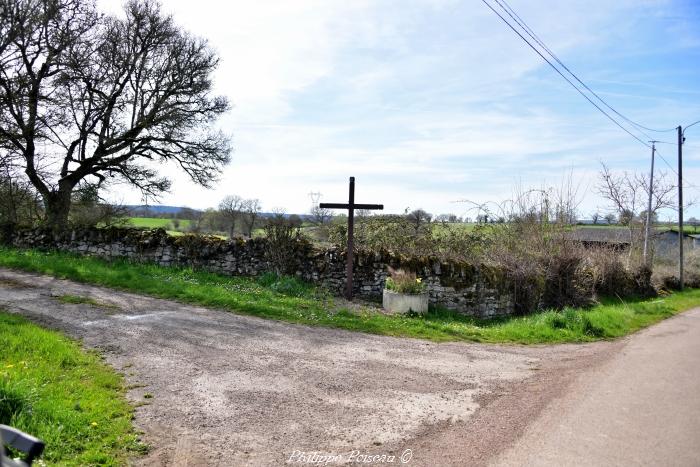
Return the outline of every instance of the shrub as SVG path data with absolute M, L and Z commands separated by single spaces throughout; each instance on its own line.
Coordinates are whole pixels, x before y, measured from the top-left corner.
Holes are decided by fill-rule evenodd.
M 295 219 L 285 217 L 282 213 L 278 213 L 273 217 L 267 220 L 264 228 L 266 236 L 266 256 L 274 271 L 278 275 L 293 274 L 296 269 L 296 254 L 298 249 L 304 241 L 301 236 L 300 229 L 300 222 Z
M 390 277 L 387 278 L 385 285 L 386 289 L 399 293 L 410 294 L 419 294 L 423 292 L 425 288 L 420 278 L 417 278 L 415 273 L 409 272 L 402 269 L 397 269 L 389 268 Z
M 407 216 L 393 215 L 379 215 L 357 218 L 355 223 L 354 240 L 356 248 L 373 251 L 386 251 L 396 255 L 411 257 L 434 257 L 445 260 L 467 261 L 479 256 L 490 239 L 487 233 L 489 226 L 478 226 L 472 230 L 458 226 L 445 226 L 438 224 L 421 223 L 417 226 Z M 327 235 L 328 241 L 342 248 L 347 244 L 347 226 L 339 221 L 327 226 Z
M 602 248 L 588 249 L 587 259 L 593 272 L 593 278 L 596 292 L 601 295 L 616 296 L 625 296 L 634 293 L 634 283 L 630 273 L 622 258 L 620 253 L 612 248 Z
M 544 269 L 546 277 L 541 306 L 548 308 L 560 309 L 568 306 L 579 307 L 592 305 L 594 296 L 594 275 L 591 269 L 584 265 L 585 253 L 577 249 L 573 249 L 547 258 Z
M 663 288 L 670 290 L 678 290 L 680 285 L 678 262 L 677 258 L 670 259 L 662 258 L 655 258 L 655 262 L 653 270 L 652 282 L 656 287 Z M 690 250 L 685 253 L 684 262 L 684 285 L 687 287 L 700 288 L 700 249 L 695 248 Z

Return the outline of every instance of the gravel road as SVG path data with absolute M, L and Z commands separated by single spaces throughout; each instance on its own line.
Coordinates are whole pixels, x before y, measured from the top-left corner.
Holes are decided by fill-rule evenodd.
M 625 340 L 584 345 L 537 346 L 505 346 L 453 343 L 441 344 L 282 323 L 157 299 L 42 276 L 0 269 L 0 307 L 81 339 L 87 347 L 102 349 L 108 363 L 124 374 L 130 389 L 127 396 L 138 405 L 135 422 L 152 448 L 147 457 L 137 461 L 143 465 L 310 465 L 299 461 L 333 455 L 337 463 L 368 460 L 367 455 L 396 456 L 394 465 L 410 457 L 409 465 L 485 465 L 494 461 L 509 463 L 515 457 L 505 457 L 540 418 L 550 404 L 565 395 L 566 388 L 577 383 L 582 375 L 602 368 L 632 342 Z M 64 293 L 88 297 L 110 306 L 60 303 L 56 298 Z

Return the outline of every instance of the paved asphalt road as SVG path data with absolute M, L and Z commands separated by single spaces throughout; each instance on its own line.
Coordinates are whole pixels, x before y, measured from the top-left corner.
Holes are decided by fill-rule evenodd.
M 125 374 L 130 399 L 143 404 L 146 391 L 155 396 L 137 409 L 135 422 L 153 448 L 141 465 L 308 465 L 292 458 L 296 451 L 341 456 L 345 462 L 353 452 L 368 455 L 400 455 L 411 449 L 410 466 L 531 465 L 700 465 L 700 358 L 700 310 L 690 311 L 623 340 L 582 345 L 538 346 L 505 346 L 456 343 L 440 344 L 289 324 L 161 300 L 42 276 L 0 269 L 0 307 L 82 339 L 86 346 L 102 349 L 109 364 Z M 64 293 L 90 297 L 111 307 L 61 303 L 57 298 Z
M 619 352 L 604 364 L 582 375 L 571 385 L 562 398 L 553 401 L 538 419 L 529 426 L 524 435 L 509 449 L 500 455 L 493 464 L 507 466 L 598 466 L 611 465 L 700 466 L 700 309 L 695 309 L 651 327 L 630 338 Z

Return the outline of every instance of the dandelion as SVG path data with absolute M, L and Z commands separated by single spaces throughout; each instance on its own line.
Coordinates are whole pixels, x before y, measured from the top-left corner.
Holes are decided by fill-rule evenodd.
M 98 423 L 93 421 L 92 423 L 91 421 L 91 426 L 94 427 L 98 426 Z
M 420 278 L 416 278 L 416 282 L 420 284 L 422 281 L 422 279 Z

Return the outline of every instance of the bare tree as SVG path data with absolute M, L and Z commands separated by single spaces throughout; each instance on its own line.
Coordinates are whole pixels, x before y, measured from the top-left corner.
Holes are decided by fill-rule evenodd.
M 41 217 L 41 204 L 37 193 L 29 183 L 25 181 L 18 180 L 7 175 L 0 174 L 0 224 L 21 225 L 32 225 L 38 222 Z
M 322 226 L 328 223 L 333 217 L 332 211 L 325 208 L 321 208 L 319 204 L 321 199 L 323 195 L 319 192 L 310 192 L 309 194 L 312 203 L 310 211 L 311 218 L 311 222 L 316 225 Z
M 600 175 L 601 181 L 598 187 L 599 194 L 609 202 L 618 213 L 618 223 L 627 226 L 630 232 L 630 242 L 633 247 L 641 241 L 641 228 L 638 235 L 634 234 L 635 227 L 644 227 L 646 223 L 646 216 L 642 217 L 640 215 L 646 212 L 650 188 L 648 175 L 643 174 L 623 172 L 622 174 L 613 174 L 606 165 L 602 164 Z M 675 188 L 674 184 L 668 181 L 665 173 L 655 174 L 651 191 L 652 196 L 651 212 L 651 218 L 657 218 L 659 209 L 674 208 L 673 195 Z M 633 249 L 629 249 L 631 255 Z
M 301 236 L 300 228 L 301 224 L 301 220 L 296 216 L 286 216 L 284 209 L 274 208 L 272 216 L 267 219 L 264 227 L 266 235 L 266 255 L 275 273 L 279 275 L 286 274 L 294 274 L 296 267 L 296 257 L 295 253 Z
M 605 214 L 604 218 L 608 225 L 610 225 L 616 222 L 617 220 L 616 215 L 612 213 L 608 213 L 606 214 Z
M 459 218 L 454 214 L 449 213 L 451 214 L 441 214 L 435 217 L 435 222 L 446 223 L 454 223 L 459 222 Z
M 245 200 L 237 195 L 228 195 L 219 204 L 218 208 L 222 218 L 228 227 L 229 234 L 229 238 L 233 238 L 237 221 L 241 217 L 241 213 Z
M 252 237 L 253 230 L 261 211 L 261 205 L 259 199 L 248 199 L 243 201 L 241 208 L 242 214 L 242 220 L 245 227 L 245 232 L 248 237 Z
M 203 225 L 207 219 L 206 212 L 201 210 L 188 208 L 184 208 L 182 211 L 184 211 L 183 218 L 191 220 L 187 229 L 190 233 L 201 233 L 203 229 L 204 225 Z M 188 217 L 184 217 L 185 215 Z
M 208 233 L 220 232 L 224 232 L 227 230 L 228 226 L 227 222 L 225 221 L 221 212 L 215 209 L 211 208 L 207 208 L 204 212 L 201 217 L 201 227 L 200 231 L 204 231 Z
M 62 227 L 67 223 L 72 191 L 84 181 L 102 188 L 110 183 L 126 183 L 139 188 L 144 195 L 156 196 L 170 187 L 170 182 L 154 165 L 169 161 L 178 166 L 196 183 L 209 186 L 229 159 L 229 140 L 221 132 L 208 130 L 214 120 L 229 108 L 226 98 L 211 96 L 212 84 L 211 76 L 219 61 L 205 40 L 193 37 L 176 26 L 172 18 L 161 13 L 159 4 L 152 0 L 127 0 L 123 19 L 97 13 L 93 2 L 78 0 L 0 0 L 0 154 L 18 164 L 44 200 L 49 226 Z
M 601 216 L 596 210 L 596 212 L 592 213 L 591 217 L 594 225 L 597 225 L 600 220 Z
M 612 206 L 618 213 L 621 218 L 620 222 L 630 218 L 637 218 L 640 213 L 646 209 L 649 195 L 649 177 L 645 174 L 623 172 L 622 174 L 613 174 L 606 165 L 602 163 L 602 168 L 600 174 L 601 182 L 598 186 L 598 190 L 602 197 L 609 201 Z M 673 197 L 675 187 L 672 182 L 668 181 L 664 172 L 655 175 L 652 190 L 652 205 L 651 214 L 656 215 L 661 208 L 674 208 Z
M 552 190 L 553 210 L 552 217 L 560 224 L 572 225 L 576 224 L 578 216 L 578 211 L 583 198 L 581 194 L 581 183 L 576 183 L 572 171 L 567 176 L 563 177 L 558 187 Z
M 430 223 L 432 219 L 432 215 L 428 213 L 422 209 L 417 209 L 412 211 L 406 215 L 406 218 L 410 224 L 414 227 L 416 233 L 418 233 L 422 228 Z

